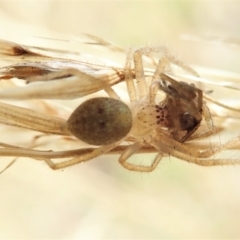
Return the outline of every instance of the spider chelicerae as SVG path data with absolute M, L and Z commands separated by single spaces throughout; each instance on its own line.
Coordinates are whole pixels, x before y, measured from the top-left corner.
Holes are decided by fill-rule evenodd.
M 240 160 L 215 159 L 214 155 L 222 151 L 236 147 L 238 143 L 238 138 L 223 144 L 208 146 L 195 145 L 194 141 L 212 135 L 216 130 L 214 126 L 211 114 L 203 98 L 203 91 L 194 85 L 182 81 L 178 81 L 176 76 L 167 73 L 166 68 L 170 63 L 174 63 L 187 72 L 198 77 L 195 71 L 166 54 L 159 60 L 150 81 L 146 81 L 146 74 L 143 65 L 143 54 L 148 56 L 154 52 L 158 52 L 159 48 L 142 48 L 129 52 L 124 68 L 112 66 L 93 64 L 87 61 L 70 61 L 63 58 L 53 58 L 47 54 L 38 51 L 46 51 L 46 49 L 33 48 L 2 41 L 0 46 L 5 46 L 4 56 L 10 58 L 14 56 L 23 56 L 25 62 L 5 67 L 0 70 L 1 79 L 10 79 L 14 77 L 25 79 L 29 82 L 34 82 L 25 87 L 19 87 L 0 91 L 0 99 L 7 99 L 58 98 L 63 99 L 81 97 L 103 89 L 110 96 L 90 99 L 79 106 L 70 116 L 68 120 L 40 113 L 5 103 L 0 103 L 0 121 L 5 124 L 30 129 L 49 134 L 56 134 L 70 136 L 72 135 L 89 144 L 99 146 L 62 151 L 44 151 L 19 147 L 1 143 L 0 156 L 27 157 L 45 161 L 53 169 L 60 169 L 93 159 L 104 154 L 120 154 L 119 163 L 128 170 L 143 172 L 153 171 L 164 156 L 174 156 L 182 160 L 204 166 L 239 164 Z M 132 164 L 128 160 L 132 155 L 141 152 L 156 152 L 156 156 L 150 166 Z M 128 105 L 122 101 L 112 86 L 123 80 L 126 84 L 127 90 L 130 100 Z M 159 91 L 165 92 L 165 97 L 159 100 L 158 95 Z M 54 159 L 65 159 L 64 161 L 55 163 Z M 131 67 L 133 61 L 135 68 Z M 35 61 L 40 57 L 41 61 Z M 65 64 L 64 68 L 60 67 Z

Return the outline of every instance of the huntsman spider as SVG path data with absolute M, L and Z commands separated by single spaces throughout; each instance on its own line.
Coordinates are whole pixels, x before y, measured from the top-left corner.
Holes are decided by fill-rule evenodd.
M 82 97 L 103 89 L 109 96 L 89 99 L 76 108 L 67 120 L 40 113 L 29 109 L 19 107 L 6 103 L 0 103 L 0 123 L 25 128 L 44 133 L 72 136 L 90 145 L 99 146 L 65 151 L 44 151 L 19 147 L 1 143 L 0 156 L 27 157 L 44 161 L 53 169 L 60 169 L 93 159 L 104 154 L 120 154 L 119 163 L 128 170 L 143 172 L 150 172 L 154 170 L 163 157 L 170 155 L 191 163 L 207 166 L 240 164 L 240 159 L 230 159 L 218 158 L 218 154 L 232 148 L 239 149 L 239 137 L 223 144 L 201 145 L 195 141 L 211 135 L 217 131 L 213 123 L 212 116 L 204 100 L 203 90 L 190 83 L 178 81 L 176 75 L 167 73 L 166 68 L 171 62 L 179 66 L 185 71 L 193 74 L 192 78 L 199 78 L 193 69 L 184 64 L 180 64 L 167 54 L 159 60 L 149 83 L 146 79 L 146 75 L 151 74 L 145 72 L 143 65 L 143 55 L 148 55 L 160 49 L 141 48 L 129 53 L 124 68 L 112 66 L 93 64 L 89 62 L 75 61 L 70 61 L 63 58 L 56 58 L 52 62 L 52 57 L 39 51 L 44 49 L 23 46 L 8 42 L 2 41 L 2 54 L 6 59 L 12 56 L 24 56 L 18 60 L 23 62 L 0 69 L 1 79 L 10 79 L 14 77 L 27 80 L 30 84 L 25 87 L 17 87 L 0 91 L 0 99 L 11 100 L 55 98 L 65 99 Z M 136 153 L 156 152 L 156 156 L 150 166 L 138 165 L 129 162 L 129 158 Z M 130 100 L 128 105 L 123 102 L 112 87 L 119 82 L 125 82 Z M 239 111 L 218 102 L 211 101 L 231 111 Z M 163 92 L 165 96 L 159 97 L 158 92 Z M 52 162 L 61 158 L 62 162 Z M 35 62 L 39 57 L 42 61 Z M 111 74 L 106 74 L 106 68 Z M 134 68 L 131 67 L 133 58 Z

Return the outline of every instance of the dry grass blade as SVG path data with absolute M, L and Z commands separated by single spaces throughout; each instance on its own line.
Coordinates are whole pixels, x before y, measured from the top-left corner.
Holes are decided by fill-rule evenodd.
M 228 159 L 227 151 L 239 151 L 239 136 L 221 143 L 214 141 L 210 144 L 202 143 L 201 140 L 227 131 L 229 116 L 234 121 L 239 118 L 240 109 L 238 103 L 234 106 L 229 106 L 219 99 L 214 98 L 198 86 L 205 85 L 223 90 L 227 87 L 239 95 L 239 83 L 236 78 L 231 78 L 226 84 L 218 83 L 211 75 L 211 71 L 202 71 L 204 77 L 200 77 L 202 68 L 198 71 L 169 54 L 164 48 L 140 48 L 129 52 L 126 59 L 125 67 L 116 63 L 100 59 L 94 61 L 94 56 L 87 57 L 83 54 L 69 53 L 65 56 L 63 51 L 18 45 L 10 42 L 0 41 L 0 53 L 7 62 L 12 60 L 15 64 L 5 66 L 0 69 L 0 79 L 8 81 L 14 78 L 22 79 L 28 85 L 3 88 L 0 92 L 0 99 L 28 101 L 32 99 L 77 99 L 104 90 L 109 97 L 106 102 L 101 98 L 94 98 L 96 104 L 90 109 L 90 101 L 76 109 L 72 109 L 73 122 L 77 126 L 69 127 L 72 121 L 57 117 L 4 103 L 0 103 L 0 123 L 15 126 L 49 134 L 56 134 L 66 136 L 77 136 L 82 141 L 93 144 L 97 143 L 98 147 L 92 147 L 59 151 L 45 151 L 1 144 L 0 156 L 27 157 L 44 161 L 53 169 L 58 169 L 70 166 L 93 159 L 104 154 L 120 154 L 119 163 L 128 170 L 144 172 L 149 172 L 154 170 L 163 157 L 171 155 L 182 160 L 204 166 L 240 164 L 239 157 Z M 148 153 L 153 151 L 157 155 L 150 166 L 140 165 L 135 165 L 129 161 L 130 157 L 136 153 Z M 114 52 L 122 52 L 124 50 L 98 37 L 87 35 L 93 42 L 88 43 L 108 48 Z M 130 123 L 126 132 L 121 138 L 115 138 L 114 130 L 110 134 L 112 140 L 104 143 L 102 134 L 106 137 L 106 129 L 119 129 L 122 133 L 126 122 Z M 127 106 L 121 101 L 118 92 L 111 88 L 121 82 L 125 85 L 125 91 L 130 101 Z M 72 131 L 80 128 L 84 125 L 92 131 L 99 132 L 97 141 L 90 139 L 95 134 L 87 133 L 82 140 L 82 135 Z M 109 102 L 111 106 L 118 105 L 117 109 L 109 108 Z M 145 61 L 150 67 L 144 68 Z M 77 112 L 81 109 L 81 115 Z M 113 120 L 113 115 L 117 121 Z M 56 163 L 51 161 L 55 159 Z
M 49 116 L 48 115 L 39 113 L 25 108 L 19 107 L 4 103 L 0 103 L 0 122 L 4 124 L 15 126 L 28 129 L 35 130 L 39 131 L 39 132 L 55 134 L 62 135 L 69 135 L 69 132 L 66 130 L 65 125 L 65 121 L 62 119 L 57 117 Z

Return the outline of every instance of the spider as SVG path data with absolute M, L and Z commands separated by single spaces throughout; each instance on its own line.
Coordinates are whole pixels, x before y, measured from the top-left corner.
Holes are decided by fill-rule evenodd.
M 54 82 L 60 86 L 54 93 L 62 98 L 70 98 L 71 94 L 63 89 L 71 82 L 69 86 L 73 84 L 71 77 L 77 76 L 82 78 L 76 90 L 72 89 L 75 93 L 74 97 L 83 96 L 102 89 L 108 94 L 110 98 L 96 98 L 88 100 L 78 107 L 67 120 L 38 113 L 34 111 L 14 106 L 4 103 L 0 103 L 0 121 L 6 124 L 22 127 L 46 133 L 65 135 L 73 135 L 87 143 L 100 146 L 96 148 L 87 148 L 74 150 L 54 152 L 26 149 L 1 143 L 4 148 L 0 149 L 0 156 L 23 156 L 45 161 L 53 169 L 60 169 L 90 160 L 104 154 L 120 153 L 119 162 L 122 166 L 129 170 L 143 172 L 152 172 L 164 156 L 171 155 L 188 162 L 204 166 L 239 164 L 240 160 L 213 159 L 212 156 L 222 151 L 237 146 L 238 138 L 221 145 L 205 148 L 198 147 L 191 141 L 214 134 L 215 130 L 210 111 L 203 100 L 203 91 L 191 84 L 176 80 L 165 72 L 166 67 L 173 59 L 166 56 L 161 58 L 157 65 L 149 85 L 147 86 L 142 60 L 142 56 L 151 53 L 151 48 L 141 48 L 128 54 L 125 69 L 114 68 L 121 80 L 125 80 L 130 100 L 129 106 L 119 100 L 119 95 L 110 87 L 120 81 L 117 77 L 112 83 L 109 79 L 105 82 L 100 78 L 96 78 L 92 72 L 85 73 L 79 70 L 68 68 L 60 72 L 53 72 L 51 68 L 46 75 L 38 77 L 39 72 L 34 69 L 31 77 L 36 81 L 46 81 L 53 86 Z M 36 91 L 36 85 L 29 86 L 25 92 L 18 88 L 13 91 L 0 92 L 0 98 L 8 98 L 43 97 L 42 93 Z M 129 157 L 138 152 L 158 152 L 150 166 L 136 165 L 128 162 Z M 16 65 L 15 68 L 4 69 L 4 76 L 18 73 Z M 164 100 L 157 101 L 157 94 L 160 89 L 166 94 Z M 59 163 L 54 163 L 52 159 L 69 157 L 73 158 Z M 60 84 L 57 78 L 67 77 L 67 81 Z M 203 131 L 201 127 L 204 118 L 207 128 Z M 28 54 L 33 53 L 23 48 L 21 53 Z M 123 142 L 133 142 L 129 147 Z M 131 66 L 133 56 L 134 62 L 134 71 Z M 186 71 L 190 70 L 181 65 Z

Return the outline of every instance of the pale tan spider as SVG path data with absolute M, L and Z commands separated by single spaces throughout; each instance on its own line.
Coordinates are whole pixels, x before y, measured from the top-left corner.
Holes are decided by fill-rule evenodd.
M 115 72 L 114 78 L 101 78 L 99 73 L 104 69 L 96 64 L 96 69 L 90 68 L 84 72 L 82 68 L 74 69 L 68 67 L 64 70 L 54 73 L 56 69 L 49 67 L 49 62 L 18 64 L 2 69 L 3 80 L 14 76 L 23 78 L 27 67 L 27 77 L 34 77 L 29 80 L 44 81 L 44 85 L 36 83 L 30 85 L 24 89 L 19 87 L 0 92 L 0 99 L 18 99 L 41 98 L 71 98 L 84 96 L 102 89 L 106 91 L 110 98 L 94 98 L 82 104 L 73 112 L 68 121 L 4 103 L 0 103 L 0 122 L 7 124 L 30 129 L 45 133 L 64 135 L 73 135 L 90 144 L 103 146 L 96 148 L 88 148 L 58 152 L 45 151 L 26 149 L 1 143 L 0 156 L 23 156 L 45 161 L 53 169 L 60 169 L 90 160 L 104 154 L 120 153 L 119 163 L 129 170 L 144 172 L 149 172 L 155 169 L 162 157 L 170 155 L 177 157 L 182 160 L 204 166 L 239 164 L 240 160 L 229 160 L 212 158 L 216 153 L 238 146 L 239 138 L 221 145 L 206 147 L 197 146 L 191 141 L 197 139 L 211 135 L 215 130 L 210 113 L 203 99 L 202 91 L 193 85 L 183 82 L 179 82 L 165 73 L 165 69 L 169 62 L 173 61 L 175 63 L 173 58 L 167 56 L 160 58 L 148 87 L 142 62 L 142 55 L 151 53 L 153 49 L 143 48 L 129 53 L 124 70 L 113 66 L 110 70 Z M 158 152 L 151 166 L 135 165 L 126 161 L 136 152 Z M 125 79 L 130 100 L 129 107 L 121 101 L 111 86 Z M 26 55 L 37 54 L 16 44 L 12 50 L 13 54 Z M 166 94 L 165 99 L 157 100 L 157 93 L 160 89 Z M 56 164 L 51 159 L 68 158 L 73 158 Z M 191 69 L 180 64 L 184 70 L 194 73 Z M 201 129 L 203 117 L 207 127 Z M 58 59 L 61 64 L 66 63 L 66 60 Z M 134 70 L 131 66 L 133 56 L 134 62 Z M 40 54 L 37 56 L 44 57 L 49 60 L 47 56 Z M 29 73 L 31 66 L 33 71 Z M 123 142 L 133 143 L 130 145 Z M 84 66 L 89 65 L 88 61 Z M 50 86 L 50 90 L 45 88 Z M 75 82 L 76 86 L 72 87 Z

